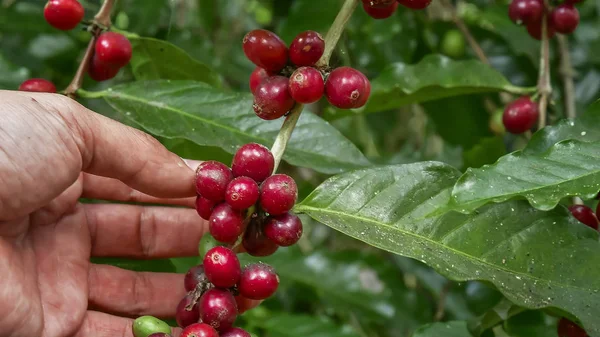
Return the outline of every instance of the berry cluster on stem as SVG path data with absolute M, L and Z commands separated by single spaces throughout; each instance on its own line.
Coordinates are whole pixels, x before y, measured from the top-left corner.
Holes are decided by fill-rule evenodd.
M 431 0 L 362 0 L 363 8 L 368 15 L 375 19 L 385 19 L 391 17 L 396 11 L 399 5 L 401 5 L 407 8 L 414 10 L 422 10 L 426 8 L 431 4 Z

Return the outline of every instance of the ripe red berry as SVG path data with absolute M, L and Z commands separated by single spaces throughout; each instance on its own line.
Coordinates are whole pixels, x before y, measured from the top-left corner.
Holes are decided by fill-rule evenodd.
M 243 271 L 238 288 L 241 295 L 247 298 L 257 300 L 263 300 L 268 298 L 276 292 L 279 284 L 279 278 L 274 269 L 274 268 L 269 265 L 262 263 L 255 263 L 247 266 Z
M 184 328 L 198 322 L 200 315 L 198 302 L 193 306 L 191 310 L 187 310 L 186 307 L 192 303 L 193 297 L 188 294 L 183 298 L 177 306 L 176 311 L 176 321 L 179 326 L 180 327 Z
M 201 321 L 212 326 L 219 331 L 223 331 L 231 328 L 237 317 L 237 304 L 232 294 L 228 290 L 216 288 L 212 288 L 202 295 L 199 302 L 200 316 Z
M 19 89 L 21 91 L 33 92 L 37 92 L 56 93 L 57 91 L 56 86 L 52 82 L 45 79 L 39 78 L 33 78 L 27 80 L 20 84 Z
M 256 65 L 269 71 L 276 72 L 280 71 L 287 64 L 288 56 L 288 50 L 283 40 L 277 35 L 270 31 L 262 29 L 255 29 L 246 34 L 243 40 L 243 49 L 247 58 Z
M 391 17 L 396 11 L 399 4 L 399 3 L 396 2 L 386 7 L 372 7 L 364 3 L 363 4 L 363 8 L 368 15 L 375 19 L 385 19 Z
M 294 101 L 289 92 L 289 79 L 283 76 L 272 76 L 262 81 L 262 82 L 256 89 L 255 94 L 253 108 L 257 116 L 265 120 L 273 120 L 281 117 L 289 111 L 294 105 Z
M 296 243 L 302 237 L 303 227 L 300 218 L 294 214 L 288 212 L 282 215 L 269 217 L 265 226 L 264 232 L 267 238 L 275 243 L 279 246 L 290 246 Z
M 216 205 L 216 202 L 210 200 L 198 195 L 196 199 L 195 206 L 197 211 L 201 218 L 205 220 L 209 220 L 210 216 L 211 215 L 215 205 Z
M 272 255 L 277 250 L 279 246 L 275 243 L 267 238 L 264 233 L 262 227 L 262 223 L 256 222 L 252 222 L 248 227 L 245 232 L 243 237 L 242 244 L 245 250 L 249 255 L 257 257 L 263 257 Z
M 539 114 L 538 107 L 535 103 L 531 101 L 529 97 L 524 96 L 517 99 L 506 106 L 503 115 L 503 124 L 508 131 L 514 134 L 520 134 L 530 129 L 536 122 Z
M 265 79 L 272 75 L 264 69 L 259 67 L 256 67 L 252 73 L 251 73 L 249 81 L 249 85 L 250 89 L 253 94 L 255 93 L 256 89 L 264 79 Z
M 236 296 L 235 297 L 235 298 L 238 310 L 238 314 L 240 314 L 240 315 L 256 306 L 260 301 L 258 301 L 246 298 L 240 295 Z
M 208 199 L 216 202 L 219 201 L 224 200 L 227 186 L 233 178 L 233 175 L 230 169 L 222 163 L 215 161 L 206 161 L 199 166 L 196 172 L 196 187 L 197 193 Z
M 95 54 L 88 68 L 88 73 L 90 77 L 94 80 L 99 82 L 111 79 L 115 77 L 118 73 L 121 68 L 99 62 Z
M 541 40 L 542 38 L 542 21 L 540 20 L 541 21 L 531 23 L 527 25 L 527 31 L 531 37 L 532 37 L 537 40 Z M 554 36 L 556 32 L 553 26 L 552 25 L 550 20 L 547 20 L 547 31 L 548 39 L 552 39 Z
M 558 324 L 558 337 L 588 337 L 587 333 L 580 327 L 566 318 L 561 318 Z
M 553 9 L 550 15 L 550 22 L 552 26 L 558 33 L 565 34 L 569 34 L 573 33 L 579 24 L 580 18 L 578 10 L 571 4 L 564 3 L 560 5 Z
M 236 254 L 229 248 L 221 246 L 217 246 L 208 251 L 204 258 L 203 263 L 206 275 L 210 282 L 217 287 L 222 288 L 230 288 L 237 284 L 241 275 L 241 268 L 239 260 Z
M 320 71 L 312 67 L 300 67 L 292 74 L 289 80 L 289 86 L 291 95 L 294 100 L 300 103 L 307 104 L 316 102 L 323 96 L 324 90 L 324 82 Z
M 583 205 L 573 205 L 569 207 L 570 211 L 575 218 L 586 225 L 596 230 L 600 229 L 599 228 L 599 223 L 598 219 L 591 208 L 587 206 Z
M 247 332 L 244 330 L 240 328 L 231 328 L 225 331 L 220 334 L 220 337 L 251 337 L 251 335 Z
M 366 102 L 370 94 L 371 88 L 370 83 L 366 76 L 359 71 L 350 67 L 340 67 L 333 70 L 330 74 L 325 84 L 325 94 L 330 104 L 342 109 L 358 108 L 363 106 Z
M 260 194 L 258 184 L 251 178 L 243 176 L 242 177 L 238 177 L 232 180 L 228 186 L 226 192 L 225 200 L 233 209 L 240 210 L 244 210 L 249 208 L 257 202 Z
M 377 8 L 382 8 L 390 6 L 392 4 L 398 0 L 362 0 L 363 5 L 366 5 L 370 7 Z
M 244 215 L 239 211 L 234 210 L 226 203 L 221 203 L 215 207 L 209 221 L 209 229 L 210 233 L 215 240 L 225 243 L 232 243 L 236 241 L 239 236 L 243 231 Z
M 279 215 L 288 212 L 294 205 L 297 199 L 297 186 L 293 178 L 284 174 L 275 174 L 266 179 L 261 186 L 260 205 L 265 211 L 272 215 Z
M 70 30 L 76 27 L 82 20 L 84 16 L 84 7 L 76 0 L 49 0 L 44 8 L 44 16 L 46 21 L 55 28 L 62 30 Z
M 544 6 L 541 0 L 513 0 L 509 6 L 509 16 L 511 20 L 515 23 L 519 25 L 527 25 L 535 23 L 540 22 L 543 14 Z
M 184 328 L 180 336 L 181 337 L 219 337 L 218 332 L 211 326 L 207 324 L 203 323 L 196 323 Z
M 259 183 L 263 181 L 272 174 L 274 167 L 274 158 L 270 150 L 266 147 L 260 144 L 254 143 L 249 143 L 242 146 L 235 154 L 232 163 L 232 171 L 235 177 L 245 176 L 249 177 Z
M 189 269 L 184 278 L 184 286 L 186 291 L 193 291 L 200 282 L 205 282 L 207 279 L 204 270 L 203 265 L 198 265 Z
M 419 10 L 427 8 L 430 4 L 432 0 L 398 0 L 399 3 L 405 7 L 415 10 Z
M 97 62 L 119 68 L 123 67 L 128 64 L 132 56 L 132 47 L 130 42 L 126 37 L 121 34 L 109 31 L 101 34 L 98 38 L 95 44 L 95 57 Z
M 297 66 L 312 66 L 320 59 L 324 52 L 325 46 L 325 42 L 322 36 L 317 31 L 305 31 L 297 35 L 290 46 L 289 55 L 291 61 Z

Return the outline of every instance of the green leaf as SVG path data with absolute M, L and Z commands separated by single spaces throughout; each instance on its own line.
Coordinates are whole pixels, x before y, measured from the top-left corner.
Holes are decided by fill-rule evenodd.
M 578 317 L 593 337 L 600 337 L 600 322 L 595 315 L 600 309 L 600 269 L 595 267 L 600 264 L 600 246 L 597 232 L 575 220 L 565 208 L 560 207 L 550 212 L 541 212 L 530 207 L 526 202 L 518 201 L 490 205 L 468 215 L 446 210 L 451 190 L 459 174 L 454 168 L 434 161 L 414 164 L 382 167 L 350 172 L 329 178 L 294 209 L 301 212 L 341 232 L 378 248 L 419 260 L 431 266 L 446 277 L 456 281 L 477 280 L 490 282 L 515 304 L 528 308 L 559 308 Z
M 504 330 L 512 337 L 544 337 L 556 335 L 556 320 L 551 318 L 540 311 L 526 311 L 510 318 L 504 323 Z
M 261 328 L 267 331 L 269 337 L 309 336 L 312 337 L 360 337 L 350 326 L 340 326 L 328 319 L 314 316 L 293 314 L 279 314 L 273 315 L 266 319 L 253 320 L 252 324 Z
M 480 142 L 467 151 L 463 153 L 465 167 L 480 167 L 486 164 L 491 164 L 498 160 L 502 155 L 506 154 L 506 149 L 502 137 L 482 138 Z
M 84 97 L 101 97 L 125 117 L 151 133 L 162 137 L 187 139 L 199 145 L 216 146 L 230 153 L 235 153 L 238 147 L 249 142 L 256 142 L 268 146 L 272 144 L 281 126 L 282 120 L 266 121 L 256 117 L 252 109 L 252 94 L 225 92 L 202 83 L 190 81 L 155 80 L 157 81 L 144 81 L 121 85 L 101 92 L 93 93 L 82 91 L 78 92 Z M 322 173 L 336 173 L 352 169 L 369 166 L 369 162 L 360 151 L 337 130 L 317 116 L 307 111 L 302 115 L 292 136 L 283 159 L 293 165 L 312 168 Z
M 137 80 L 156 80 L 160 79 L 171 80 L 193 80 L 206 83 L 215 87 L 221 87 L 221 80 L 219 75 L 206 65 L 194 59 L 182 49 L 166 41 L 150 38 L 134 36 L 129 37 L 132 44 L 133 50 L 132 58 L 130 63 L 134 74 Z
M 299 33 L 306 30 L 313 30 L 319 32 L 324 36 L 327 32 L 330 26 L 340 9 L 342 4 L 342 0 L 323 0 L 319 1 L 319 5 L 315 6 L 314 0 L 298 0 L 293 2 L 288 14 L 279 26 L 278 35 L 289 44 L 294 38 Z
M 450 321 L 452 322 L 436 323 L 432 323 L 424 326 L 415 331 L 412 337 L 472 337 L 472 336 L 468 329 L 466 322 L 458 321 Z

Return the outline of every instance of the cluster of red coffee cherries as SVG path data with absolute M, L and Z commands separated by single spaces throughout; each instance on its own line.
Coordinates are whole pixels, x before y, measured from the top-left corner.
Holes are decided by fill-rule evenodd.
M 430 4 L 432 0 L 362 0 L 363 8 L 368 15 L 375 19 L 385 19 L 391 17 L 396 11 L 399 5 L 401 5 L 407 8 L 415 10 L 421 10 L 427 8 Z
M 349 109 L 362 107 L 367 101 L 371 90 L 370 83 L 366 76 L 359 71 L 350 67 L 339 67 L 330 72 L 314 66 L 323 54 L 325 49 L 325 42 L 321 35 L 314 31 L 306 31 L 298 34 L 291 44 L 289 49 L 281 38 L 273 32 L 262 29 L 257 29 L 249 32 L 243 39 L 243 49 L 247 58 L 257 66 L 250 77 L 249 83 L 251 91 L 254 95 L 254 101 L 253 108 L 257 116 L 266 120 L 272 120 L 280 118 L 290 111 L 296 103 L 307 104 L 317 102 L 324 95 L 331 104 L 342 109 Z
M 513 22 L 519 25 L 525 25 L 530 36 L 538 40 L 542 39 L 542 21 L 544 16 L 544 12 L 549 11 L 547 18 L 547 34 L 548 38 L 552 38 L 556 33 L 565 34 L 570 34 L 574 32 L 578 25 L 580 20 L 579 12 L 574 6 L 584 0 L 566 0 L 561 4 L 551 9 L 545 7 L 543 0 L 513 0 L 509 6 L 509 16 Z

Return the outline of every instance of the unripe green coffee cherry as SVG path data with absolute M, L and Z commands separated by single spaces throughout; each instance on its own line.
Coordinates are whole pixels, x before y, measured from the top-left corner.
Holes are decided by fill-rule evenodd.
M 490 130 L 495 134 L 500 135 L 507 133 L 502 120 L 503 113 L 503 109 L 497 109 L 492 115 L 490 118 L 489 122 L 489 126 Z
M 210 235 L 210 233 L 206 233 L 201 239 L 199 243 L 198 249 L 199 251 L 199 255 L 202 259 L 205 256 L 208 251 L 217 246 L 222 246 L 223 244 L 219 242 Z
M 135 337 L 148 337 L 155 333 L 162 333 L 171 334 L 171 327 L 165 322 L 161 320 L 151 316 L 143 316 L 138 318 L 134 321 L 133 328 L 133 333 Z
M 465 52 L 466 44 L 465 38 L 461 32 L 457 30 L 448 30 L 442 39 L 441 46 L 442 52 L 446 55 L 454 58 L 458 58 L 463 56 Z

